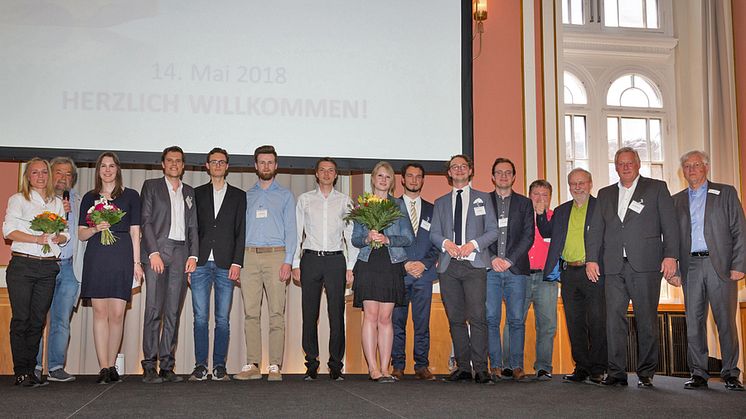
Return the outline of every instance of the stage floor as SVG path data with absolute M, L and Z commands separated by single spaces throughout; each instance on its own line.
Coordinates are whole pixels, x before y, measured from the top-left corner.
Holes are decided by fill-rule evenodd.
M 190 382 L 149 385 L 142 383 L 139 376 L 127 376 L 122 384 L 96 385 L 94 376 L 81 376 L 73 383 L 55 383 L 32 389 L 12 386 L 12 376 L 0 376 L 0 411 L 3 417 L 317 417 L 388 417 L 409 418 L 432 417 L 651 417 L 663 418 L 702 417 L 746 417 L 746 392 L 726 391 L 721 381 L 712 379 L 708 390 L 684 390 L 682 378 L 656 376 L 653 389 L 636 388 L 636 377 L 631 375 L 629 387 L 606 388 L 588 384 L 563 383 L 558 375 L 550 382 L 504 382 L 488 385 L 469 383 L 423 382 L 408 377 L 397 383 L 384 384 L 368 381 L 366 376 L 348 376 L 344 382 L 332 382 L 323 374 L 314 382 L 304 382 L 301 375 L 284 376 L 284 382 L 253 381 L 249 382 Z

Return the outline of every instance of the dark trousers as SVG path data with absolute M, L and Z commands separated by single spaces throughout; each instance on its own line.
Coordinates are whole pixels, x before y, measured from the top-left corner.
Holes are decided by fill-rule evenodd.
M 184 272 L 188 251 L 184 242 L 169 241 L 167 245 L 160 249 L 160 256 L 164 263 L 164 270 L 162 274 L 157 274 L 149 264 L 145 270 L 146 296 L 143 326 L 143 359 L 141 363 L 144 369 L 156 368 L 156 362 L 160 361 L 160 370 L 173 370 L 175 363 L 175 353 L 178 335 L 180 316 L 187 289 L 187 280 Z
M 606 274 L 605 293 L 607 308 L 608 374 L 613 377 L 626 380 L 627 341 L 628 337 L 628 321 L 626 315 L 630 299 L 633 305 L 638 343 L 638 363 L 636 367 L 638 377 L 653 377 L 657 367 L 659 352 L 659 332 L 657 316 L 657 312 L 662 276 L 660 272 L 635 272 L 629 262 L 624 262 L 621 274 Z
M 708 304 L 712 311 L 717 328 L 722 358 L 721 377 L 739 377 L 741 372 L 738 366 L 739 353 L 738 336 L 736 320 L 738 289 L 738 283 L 727 278 L 721 279 L 716 272 L 709 257 L 691 257 L 688 268 L 687 278 L 683 285 L 686 316 L 688 351 L 688 362 L 691 373 L 706 378 L 710 378 L 707 371 L 708 363 L 707 328 Z
M 55 287 L 56 277 L 60 269 L 58 262 L 51 260 L 36 260 L 28 258 L 13 256 L 6 270 L 6 280 L 12 315 L 10 323 L 10 342 L 15 374 L 33 374 L 35 368 L 37 355 L 47 314 L 51 305 Z
M 594 283 L 588 280 L 584 266 L 578 267 L 568 266 L 561 274 L 562 287 L 561 292 L 564 308 L 567 327 L 570 340 L 572 356 L 576 365 L 576 372 L 596 375 L 603 374 L 606 370 L 608 362 L 606 331 L 606 304 L 604 292 L 604 276 L 600 277 L 598 282 Z
M 309 253 L 304 253 L 300 261 L 302 300 L 302 345 L 305 353 L 306 367 L 310 370 L 317 370 L 319 366 L 318 322 L 322 290 L 326 290 L 327 302 L 327 311 L 330 329 L 328 366 L 330 370 L 342 371 L 345 348 L 345 324 L 344 320 L 345 302 L 344 297 L 346 285 L 346 269 L 345 256 L 341 254 L 335 255 L 320 256 Z
M 463 372 L 482 372 L 487 372 L 487 360 L 488 346 L 486 312 L 486 281 L 487 271 L 482 268 L 474 268 L 469 261 L 451 260 L 445 272 L 440 275 L 440 285 L 442 297 L 448 319 L 455 355 L 459 370 Z
M 432 280 L 417 279 L 407 274 L 404 278 L 406 305 L 402 307 L 395 307 L 392 318 L 394 329 L 394 338 L 392 350 L 392 363 L 394 368 L 405 369 L 406 363 L 406 324 L 408 319 L 409 305 L 411 303 L 412 316 L 414 335 L 413 349 L 414 367 L 416 371 L 429 366 L 430 332 L 429 328 L 433 287 Z

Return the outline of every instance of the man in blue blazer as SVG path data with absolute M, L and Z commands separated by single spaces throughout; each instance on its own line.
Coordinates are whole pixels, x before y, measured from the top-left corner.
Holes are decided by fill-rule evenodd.
M 439 254 L 438 248 L 431 243 L 430 234 L 433 212 L 433 205 L 421 198 L 420 193 L 424 184 L 425 170 L 420 163 L 406 163 L 401 170 L 402 184 L 404 192 L 401 198 L 404 202 L 415 234 L 415 242 L 406 248 L 407 254 L 407 261 L 404 266 L 406 271 L 405 281 L 406 301 L 411 304 L 414 333 L 414 347 L 413 351 L 415 374 L 418 379 L 427 380 L 434 380 L 435 378 L 429 369 L 429 359 L 430 337 L 429 327 L 431 308 L 433 282 L 436 278 L 436 271 L 434 266 Z M 406 363 L 406 326 L 409 309 L 408 305 L 396 307 L 393 314 L 394 338 L 392 353 L 393 376 L 401 379 Z
M 581 168 L 574 168 L 568 175 L 568 182 L 573 199 L 564 203 L 555 209 L 552 217 L 548 220 L 545 208 L 538 205 L 536 209 L 537 215 L 536 220 L 539 231 L 543 237 L 552 238 L 544 268 L 545 277 L 549 276 L 558 264 L 562 283 L 561 291 L 573 359 L 575 363 L 574 373 L 563 376 L 564 381 L 580 383 L 588 380 L 599 385 L 603 379 L 607 364 L 606 318 L 604 287 L 604 277 L 600 276 L 597 282 L 589 281 L 585 271 L 585 243 L 596 204 L 596 198 L 589 194 L 592 189 L 592 177 L 590 172 Z
M 453 187 L 452 191 L 437 199 L 434 206 L 430 237 L 433 244 L 441 250 L 438 266 L 441 293 L 448 318 L 454 351 L 458 366 L 445 380 L 450 382 L 474 379 L 478 383 L 490 383 L 490 378 L 487 368 L 487 328 L 485 311 L 487 270 L 491 268 L 489 247 L 497 238 L 497 219 L 488 193 L 471 189 L 469 182 L 473 175 L 473 163 L 467 155 L 455 155 L 448 163 L 448 181 Z M 475 374 L 472 378 L 472 367 Z

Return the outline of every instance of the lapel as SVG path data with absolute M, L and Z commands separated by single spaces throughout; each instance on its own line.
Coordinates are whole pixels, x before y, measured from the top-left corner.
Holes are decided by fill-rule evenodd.
M 712 224 L 708 221 L 709 217 L 709 214 L 716 214 L 715 210 L 716 200 L 718 199 L 719 195 L 709 193 L 710 190 L 716 190 L 722 193 L 722 190 L 719 185 L 711 183 L 708 179 L 708 188 L 706 192 L 706 199 L 704 219 L 704 230 L 705 238 L 706 240 L 709 228 Z M 689 223 L 690 228 L 692 223 Z M 689 211 L 686 212 L 689 214 Z
M 640 202 L 642 194 L 645 192 L 646 183 L 646 179 L 640 175 L 637 185 L 629 203 L 631 204 L 634 202 Z M 640 215 L 637 212 L 630 210 L 629 205 L 625 214 L 624 224 Z M 644 205 L 644 202 L 640 203 Z M 618 194 L 618 187 L 617 192 Z
M 684 241 L 682 248 L 688 249 L 685 251 L 689 252 L 691 247 L 691 216 L 690 212 L 689 191 L 689 186 L 684 191 L 683 204 L 681 209 L 683 213 L 678 215 L 683 218 L 685 222 L 685 230 L 686 234 L 680 239 Z M 705 220 L 707 215 L 707 210 L 705 210 Z M 710 204 L 707 201 L 706 206 Z M 705 198 L 709 201 L 709 197 Z
M 165 216 L 166 225 L 169 226 L 171 225 L 171 212 L 170 207 L 171 205 L 169 188 L 171 187 L 165 176 L 158 180 L 160 194 L 162 197 L 161 199 L 165 206 L 166 207 Z
M 215 210 L 214 191 L 212 183 L 210 181 L 210 188 L 207 190 L 209 191 L 208 195 L 208 199 L 210 212 L 210 216 L 211 220 L 215 221 L 221 213 L 219 212 L 217 217 L 215 214 Z M 224 203 L 227 196 L 227 189 L 226 191 L 226 197 L 224 197 Z M 227 184 L 223 187 L 227 188 Z M 221 207 L 221 212 L 222 210 L 222 205 Z
M 446 208 L 445 227 L 447 227 L 443 229 L 443 232 L 448 234 L 447 238 L 451 240 L 453 239 L 454 230 L 454 226 L 453 221 L 454 221 L 453 198 L 453 188 L 448 194 L 446 200 L 447 204 Z

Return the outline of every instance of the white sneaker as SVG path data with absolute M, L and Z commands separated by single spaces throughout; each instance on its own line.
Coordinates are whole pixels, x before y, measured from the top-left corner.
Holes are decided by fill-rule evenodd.
M 248 380 L 252 380 L 261 379 L 262 377 L 261 373 L 258 367 L 252 363 L 253 364 L 248 364 L 243 367 L 240 373 L 234 375 L 233 378 L 237 380 L 241 380 L 243 381 Z
M 273 364 L 269 366 L 268 375 L 268 381 L 282 381 L 282 374 L 281 374 L 279 366 L 275 364 Z

